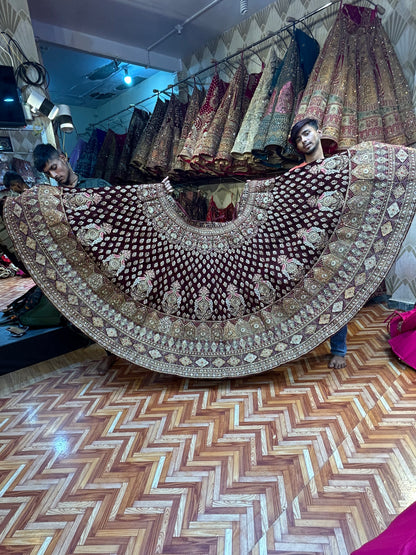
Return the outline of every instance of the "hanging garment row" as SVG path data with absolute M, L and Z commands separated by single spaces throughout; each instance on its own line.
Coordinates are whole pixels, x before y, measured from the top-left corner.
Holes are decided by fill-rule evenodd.
M 135 107 L 126 136 L 117 136 L 112 132 L 105 151 L 101 155 L 100 150 L 105 147 L 104 140 L 99 145 L 103 132 L 95 129 L 76 166 L 76 171 L 84 175 L 104 177 L 113 184 L 156 181 L 170 174 L 172 181 L 184 181 L 204 176 L 253 176 L 284 171 L 295 164 L 298 159 L 295 149 L 287 140 L 292 124 L 306 116 L 317 118 L 323 133 L 325 153 L 340 151 L 365 140 L 376 140 L 388 143 L 408 145 L 416 143 L 416 122 L 408 86 L 396 55 L 375 9 L 342 4 L 334 24 L 320 53 L 318 44 L 311 36 L 299 29 L 292 30 L 290 45 L 281 61 L 273 46 L 270 50 L 262 73 L 248 75 L 242 58 L 231 83 L 225 83 L 216 71 L 206 94 L 196 84 L 188 102 L 183 104 L 173 93 L 168 100 L 158 98 L 151 116 Z M 95 156 L 95 168 L 91 163 Z
M 257 158 L 243 163 L 232 155 L 237 135 L 252 127 L 253 113 L 258 105 L 273 92 L 272 98 L 277 114 L 268 114 L 266 127 L 270 127 L 270 119 L 280 119 L 280 111 L 284 109 L 285 124 L 281 133 L 287 145 L 287 138 L 294 115 L 295 100 L 287 101 L 287 90 L 299 89 L 297 82 L 293 85 L 290 69 L 284 70 L 283 75 L 288 81 L 282 84 L 276 77 L 284 68 L 294 68 L 294 74 L 302 74 L 301 84 L 306 84 L 307 76 L 299 63 L 292 62 L 292 53 L 311 48 L 311 42 L 317 55 L 318 49 L 316 41 L 300 30 L 296 30 L 285 63 L 275 64 L 274 56 L 269 56 L 266 66 L 268 70 L 257 73 L 248 74 L 242 58 L 231 83 L 224 82 L 216 71 L 213 77 L 207 93 L 195 86 L 188 102 L 183 104 L 173 93 L 168 101 L 158 98 L 153 112 L 149 118 L 145 112 L 135 108 L 125 141 L 127 145 L 121 152 L 122 164 L 114 170 L 111 163 L 105 165 L 105 172 L 101 167 L 99 178 L 104 176 L 112 183 L 133 179 L 156 180 L 169 174 L 173 180 L 194 178 L 203 174 L 222 176 L 238 174 L 253 175 L 268 170 L 267 164 L 257 163 Z M 89 164 L 93 155 L 103 167 L 103 156 L 96 154 L 102 130 L 93 133 L 76 166 L 76 171 L 86 175 L 85 161 Z M 113 159 L 119 143 L 112 132 L 112 149 L 106 152 L 106 156 Z M 147 124 L 138 131 L 133 119 L 147 120 Z M 274 170 L 287 166 L 287 160 L 283 158 L 281 164 L 274 164 L 270 167 Z M 95 168 L 89 167 L 90 175 L 97 175 L 97 163 Z M 255 93 L 261 80 L 262 97 Z M 126 173 L 126 154 L 131 156 Z M 273 77 L 275 90 L 271 92 L 270 87 Z M 295 59 L 299 60 L 301 56 L 297 54 Z M 293 150 L 292 158 L 297 159 Z M 104 140 L 100 148 L 105 148 Z

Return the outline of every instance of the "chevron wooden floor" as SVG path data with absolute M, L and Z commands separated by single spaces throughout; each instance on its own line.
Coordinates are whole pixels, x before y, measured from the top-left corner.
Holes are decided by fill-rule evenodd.
M 416 373 L 397 360 L 390 352 L 384 320 L 390 312 L 382 304 L 365 307 L 349 325 L 348 368 L 334 371 L 327 368 L 327 345 L 323 345 L 299 361 L 263 374 L 242 379 L 215 381 L 193 380 L 154 373 L 118 359 L 108 369 L 105 359 L 79 362 L 42 374 L 25 385 L 23 377 L 18 387 L 6 386 L 7 376 L 0 377 L 0 554 L 196 554 L 200 555 L 347 554 L 384 530 L 394 517 L 416 499 Z

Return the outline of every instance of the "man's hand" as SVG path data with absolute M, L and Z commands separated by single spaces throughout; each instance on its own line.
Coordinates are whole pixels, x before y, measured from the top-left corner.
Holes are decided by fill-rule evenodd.
M 168 176 L 162 180 L 162 182 L 165 186 L 166 189 L 168 193 L 172 193 L 173 192 L 173 188 L 170 182 L 170 180 Z

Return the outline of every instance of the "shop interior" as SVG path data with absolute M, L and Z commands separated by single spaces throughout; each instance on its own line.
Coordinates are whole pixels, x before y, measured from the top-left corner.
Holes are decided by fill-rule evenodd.
M 163 241 L 194 230 L 189 256 L 180 251 L 181 275 L 192 279 L 204 255 L 204 239 L 216 255 L 219 284 L 237 258 L 220 258 L 240 231 L 239 222 L 245 214 L 263 217 L 259 194 L 269 203 L 270 188 L 300 167 L 304 159 L 290 140 L 291 125 L 311 113 L 320 120 L 324 157 L 341 156 L 367 140 L 403 147 L 404 166 L 416 145 L 416 131 L 411 126 L 416 110 L 416 25 L 414 0 L 289 1 L 245 0 L 186 1 L 72 0 L 0 0 L 0 93 L 7 101 L 0 106 L 0 203 L 11 215 L 0 218 L 0 479 L 3 504 L 0 535 L 4 553 L 132 553 L 251 554 L 393 555 L 414 544 L 408 530 L 416 508 L 415 398 L 414 334 L 407 339 L 408 360 L 396 355 L 389 343 L 393 317 L 416 308 L 416 218 L 410 218 L 412 199 L 404 202 L 395 188 L 397 204 L 407 222 L 394 245 L 395 253 L 377 284 L 361 303 L 359 287 L 365 287 L 365 277 L 357 286 L 357 307 L 348 323 L 346 367 L 328 368 L 330 334 L 310 348 L 295 345 L 295 355 L 272 367 L 268 348 L 253 350 L 270 331 L 259 311 L 212 325 L 209 273 L 201 270 L 194 303 L 206 316 L 202 325 L 196 316 L 174 330 L 175 307 L 189 297 L 169 278 L 175 272 L 166 264 L 165 290 L 157 310 L 145 312 L 155 275 L 138 268 L 136 302 L 144 307 L 142 320 L 135 319 L 137 343 L 112 339 L 109 321 L 100 314 L 99 286 L 90 290 L 90 304 L 77 304 L 87 270 L 77 265 L 66 281 L 58 274 L 66 252 L 95 251 L 105 232 L 85 216 L 93 239 L 79 240 L 74 251 L 51 242 L 49 250 L 39 250 L 51 220 L 47 207 L 28 195 L 54 189 L 48 201 L 53 203 L 61 184 L 35 167 L 34 148 L 48 142 L 65 156 L 76 176 L 103 180 L 122 197 L 147 186 L 160 219 L 148 212 L 147 238 L 153 225 Z M 215 357 L 205 357 L 206 333 L 215 345 L 220 326 L 235 340 L 220 339 Z M 69 208 L 67 218 L 96 201 L 107 192 L 94 189 L 94 194 Z M 112 311 L 114 329 L 129 317 L 130 303 Z M 29 192 L 8 187 L 6 173 L 18 173 Z M 132 255 L 123 249 L 111 281 L 115 282 Z M 241 234 L 255 235 L 262 224 L 247 217 Z M 276 257 L 287 278 L 292 260 L 285 250 L 285 261 Z M 169 200 L 159 197 L 164 178 L 170 179 Z M 368 255 L 362 266 L 374 275 L 376 262 Z M 361 48 L 370 35 L 376 37 L 370 55 Z M 93 276 L 99 282 L 106 262 L 104 254 Z M 257 276 L 257 296 L 271 284 Z M 276 327 L 287 316 L 270 308 Z M 301 316 L 304 298 L 290 297 Z M 237 302 L 240 295 L 229 289 L 226 303 Z M 377 245 L 381 245 L 389 222 L 381 226 Z M 383 206 L 393 225 L 396 212 Z M 395 64 L 388 81 L 383 68 Z M 340 104 L 344 115 L 333 124 Z M 380 112 L 381 126 L 370 114 Z M 73 302 L 68 292 L 73 275 Z M 76 222 L 67 239 L 79 230 Z

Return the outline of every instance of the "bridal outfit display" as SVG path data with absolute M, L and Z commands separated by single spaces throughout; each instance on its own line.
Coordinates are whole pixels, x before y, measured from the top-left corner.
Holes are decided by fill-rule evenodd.
M 201 223 L 188 219 L 162 184 L 122 186 L 84 191 L 42 185 L 6 202 L 5 221 L 19 253 L 33 278 L 59 310 L 80 329 L 108 350 L 132 362 L 156 371 L 192 377 L 209 378 L 246 375 L 265 371 L 303 355 L 335 333 L 357 313 L 384 277 L 398 252 L 415 210 L 416 198 L 416 149 L 377 143 L 363 143 L 341 154 L 309 164 L 274 178 L 247 182 L 240 198 L 237 216 L 233 221 L 224 223 Z

